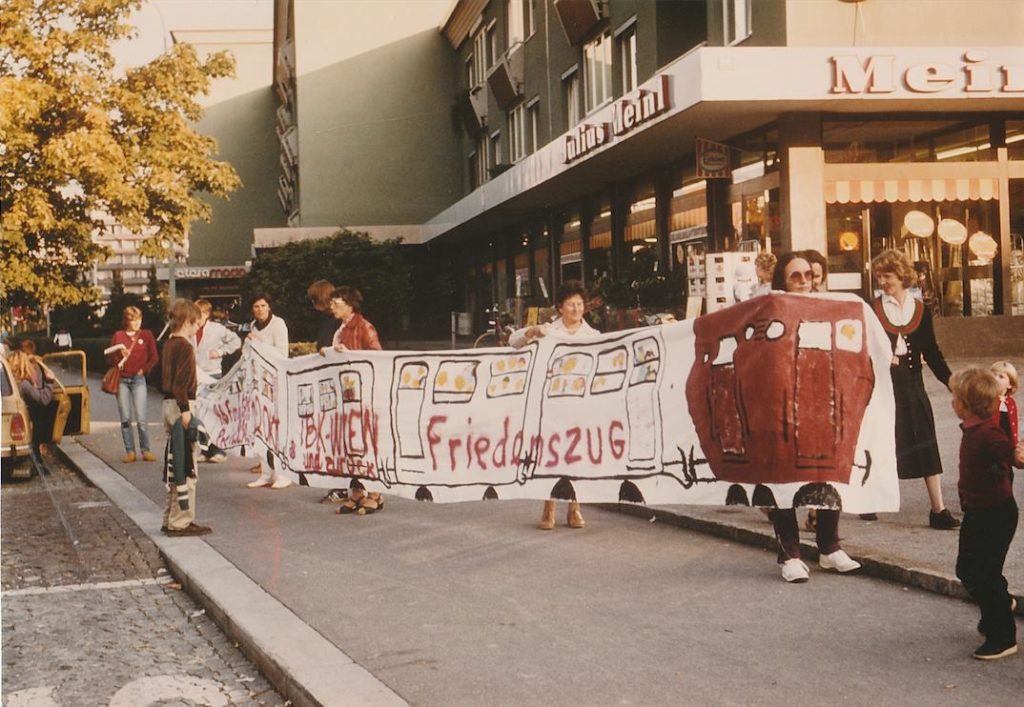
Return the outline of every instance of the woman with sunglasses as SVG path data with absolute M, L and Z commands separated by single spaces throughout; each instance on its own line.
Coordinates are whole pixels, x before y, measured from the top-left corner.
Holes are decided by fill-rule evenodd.
M 809 572 L 807 565 L 801 560 L 799 530 L 795 508 L 781 509 L 775 508 L 769 513 L 779 545 L 778 559 L 783 579 L 791 583 L 801 583 L 809 581 Z M 840 547 L 838 529 L 840 511 L 831 509 L 818 509 L 815 533 L 820 556 L 819 563 L 823 569 L 834 569 L 841 573 L 852 572 L 860 568 L 860 564 L 854 560 Z M 815 274 L 810 263 L 802 252 L 790 252 L 780 257 L 773 274 L 772 289 L 793 293 L 812 294 Z

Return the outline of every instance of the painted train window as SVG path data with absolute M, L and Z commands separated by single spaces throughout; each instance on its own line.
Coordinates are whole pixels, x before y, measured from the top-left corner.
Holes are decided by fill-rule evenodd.
M 497 358 L 491 362 L 490 367 L 491 377 L 487 387 L 487 398 L 524 394 L 532 352 L 527 351 Z
M 863 321 L 854 319 L 844 319 L 836 322 L 836 348 L 839 350 L 859 353 L 863 347 Z
M 325 412 L 333 410 L 337 408 L 337 391 L 333 380 L 329 379 L 323 379 L 318 382 L 319 387 L 320 405 L 320 409 Z
M 574 352 L 563 355 L 553 360 L 549 373 L 549 379 L 547 391 L 547 397 L 562 397 L 569 396 L 582 397 L 586 391 L 586 381 L 593 367 L 593 358 L 590 354 Z
M 426 380 L 428 368 L 424 361 L 403 364 L 399 377 L 396 414 L 397 432 L 400 456 L 406 457 L 423 458 L 423 449 L 420 428 L 420 416 L 425 395 Z
M 639 340 L 633 343 L 634 359 L 634 368 L 631 376 L 630 385 L 637 385 L 643 383 L 654 383 L 657 378 L 658 371 L 660 367 L 660 350 L 656 340 L 652 337 Z
M 621 390 L 624 384 L 628 359 L 628 354 L 625 347 L 621 346 L 598 354 L 596 371 L 591 386 L 591 393 L 596 395 Z
M 300 418 L 305 418 L 312 417 L 314 413 L 313 392 L 313 388 L 312 384 L 301 384 L 297 386 L 298 400 L 297 413 Z
M 433 398 L 434 403 L 467 403 L 472 399 L 477 383 L 476 370 L 480 361 L 445 361 L 441 363 L 434 381 Z

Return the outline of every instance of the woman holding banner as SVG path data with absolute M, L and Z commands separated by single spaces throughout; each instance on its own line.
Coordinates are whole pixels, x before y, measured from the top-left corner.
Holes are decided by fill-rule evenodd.
M 556 295 L 556 306 L 560 316 L 549 323 L 530 326 L 516 331 L 510 336 L 509 343 L 514 348 L 521 348 L 547 335 L 579 337 L 595 336 L 600 333 L 584 320 L 585 304 L 585 290 L 579 281 L 568 281 L 561 284 Z M 567 525 L 572 528 L 583 528 L 587 525 L 581 514 L 579 504 L 575 497 L 575 491 L 570 488 L 571 498 L 567 513 Z M 551 498 L 545 502 L 541 520 L 538 527 L 543 530 L 549 530 L 555 527 L 556 500 Z
M 781 509 L 775 508 L 769 513 L 779 545 L 778 559 L 783 579 L 791 583 L 801 583 L 809 581 L 809 572 L 807 565 L 801 560 L 799 530 L 795 508 Z M 825 569 L 834 569 L 841 573 L 849 573 L 857 570 L 862 566 L 840 548 L 838 530 L 839 510 L 821 509 L 817 513 L 815 533 L 819 552 L 819 565 Z M 815 272 L 803 253 L 792 252 L 780 256 L 773 275 L 772 289 L 795 293 L 811 294 Z

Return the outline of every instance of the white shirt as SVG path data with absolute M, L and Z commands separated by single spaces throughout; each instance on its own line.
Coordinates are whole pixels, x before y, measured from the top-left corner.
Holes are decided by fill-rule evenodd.
M 574 331 L 569 331 L 566 327 L 561 316 L 549 323 L 542 325 L 545 331 L 545 336 L 568 337 L 574 337 L 579 336 L 588 337 L 601 335 L 598 331 L 589 325 L 586 320 L 582 320 L 580 326 Z M 527 345 L 530 341 L 527 337 L 526 332 L 531 327 L 525 327 L 514 332 L 509 339 L 509 345 L 515 348 L 521 348 Z
M 278 350 L 283 356 L 288 357 L 288 345 L 289 345 L 287 325 L 282 318 L 272 314 L 267 326 L 261 330 L 258 329 L 255 321 L 252 322 L 250 332 L 248 338 L 271 346 Z
M 202 329 L 202 336 L 198 343 L 193 338 L 192 342 L 196 349 L 197 376 L 199 383 L 208 383 L 221 376 L 221 358 L 238 350 L 241 346 L 241 342 L 236 334 L 217 322 L 208 320 Z
M 910 293 L 905 293 L 904 300 L 901 305 L 895 297 L 883 293 L 881 297 L 882 307 L 886 318 L 893 326 L 900 327 L 907 325 L 912 319 L 916 308 L 915 299 Z M 894 356 L 904 356 L 908 350 L 902 332 L 897 338 L 893 351 Z

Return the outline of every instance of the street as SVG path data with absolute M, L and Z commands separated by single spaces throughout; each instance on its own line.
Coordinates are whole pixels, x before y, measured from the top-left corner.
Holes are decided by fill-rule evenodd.
M 975 661 L 977 609 L 966 602 L 866 576 L 839 576 L 811 566 L 811 582 L 801 586 L 781 582 L 773 552 L 600 508 L 585 507 L 586 530 L 566 529 L 562 504 L 555 531 L 537 531 L 540 502 L 515 501 L 432 504 L 388 497 L 384 511 L 368 516 L 341 516 L 320 502 L 324 489 L 293 486 L 284 490 L 248 489 L 250 460 L 231 457 L 222 465 L 202 465 L 197 519 L 215 530 L 205 538 L 163 540 L 179 548 L 208 546 L 401 699 L 415 705 L 811 704 L 823 700 L 880 704 L 1017 704 L 1024 688 L 1020 656 L 990 664 Z M 82 547 L 79 568 L 41 487 L 6 483 L 4 487 L 4 693 L 53 686 L 56 704 L 102 704 L 141 675 L 180 675 L 219 681 L 234 704 L 277 704 L 279 699 L 182 592 L 169 589 L 144 534 L 123 518 L 98 522 L 126 537 L 122 549 Z M 94 392 L 92 435 L 62 445 L 72 457 L 89 456 L 147 496 L 156 511 L 165 500 L 158 463 L 124 465 L 112 399 Z M 942 548 L 935 564 L 953 566 L 956 533 L 904 531 L 901 518 L 868 525 L 845 515 L 842 530 L 852 541 L 885 533 Z M 33 586 L 147 578 L 152 584 L 104 591 L 98 607 L 82 600 L 83 591 L 21 596 L 6 591 L 29 584 Z M 56 602 L 78 602 L 75 611 L 88 611 L 71 638 L 46 627 L 25 629 Z M 74 503 L 104 503 L 98 490 L 82 486 L 60 506 L 80 515 L 110 507 L 77 508 Z M 742 517 L 745 525 L 771 529 L 757 511 L 738 509 L 702 509 Z M 115 646 L 118 659 L 92 657 L 78 640 Z M 342 687 L 323 704 L 366 704 Z M 138 600 L 154 604 L 139 620 L 127 609 Z M 163 441 L 156 413 L 150 412 L 154 445 Z M 22 553 L 14 539 L 23 535 L 36 544 Z M 40 556 L 55 559 L 48 575 L 38 568 Z M 23 497 L 35 498 L 35 516 L 23 509 Z M 1019 537 L 1009 562 L 1020 563 Z M 32 540 L 44 523 L 54 531 Z M 46 620 L 68 623 L 66 611 Z M 174 627 L 168 631 L 150 630 L 155 623 Z M 61 475 L 46 477 L 52 489 Z M 936 403 L 937 417 L 949 417 Z

